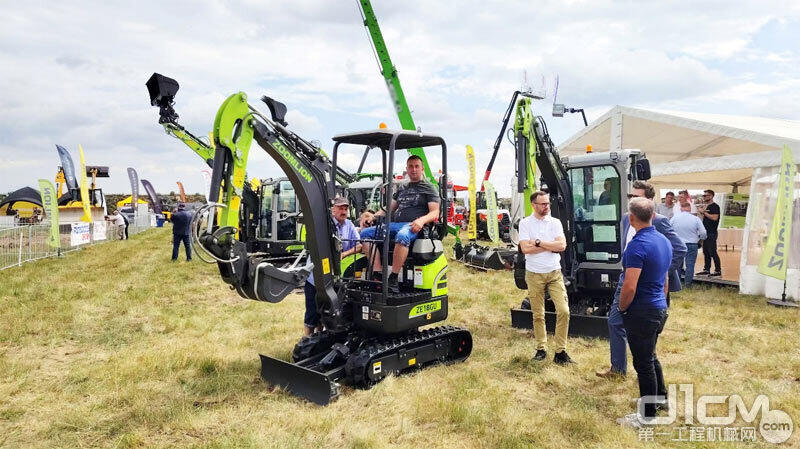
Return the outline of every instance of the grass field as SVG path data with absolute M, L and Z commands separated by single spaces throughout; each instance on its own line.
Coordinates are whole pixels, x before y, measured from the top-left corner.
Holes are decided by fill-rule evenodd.
M 509 273 L 477 273 L 451 263 L 449 323 L 470 328 L 475 344 L 472 356 L 463 364 L 435 367 L 384 381 L 369 391 L 346 389 L 339 400 L 324 408 L 271 389 L 259 379 L 259 352 L 287 359 L 302 330 L 303 300 L 296 294 L 276 305 L 241 299 L 221 282 L 215 267 L 198 261 L 170 263 L 170 229 L 159 229 L 67 255 L 64 259 L 48 259 L 0 272 L 0 447 L 165 447 L 232 448 L 244 447 L 335 448 L 430 447 L 434 448 L 613 447 L 773 447 L 758 436 L 758 443 L 676 442 L 677 433 L 641 443 L 637 432 L 620 428 L 615 419 L 634 410 L 630 400 L 638 393 L 634 374 L 616 382 L 597 378 L 593 371 L 609 363 L 606 341 L 571 338 L 568 351 L 578 364 L 567 368 L 530 361 L 534 346 L 530 333 L 510 329 L 509 309 L 522 299 Z M 800 426 L 800 312 L 767 307 L 763 298 L 741 296 L 730 290 L 701 289 L 675 294 L 670 319 L 658 345 L 667 383 L 694 383 L 695 398 L 701 394 L 740 394 L 748 406 L 759 393 L 769 396 L 771 408 L 786 411 Z M 799 430 L 782 447 L 800 447 Z

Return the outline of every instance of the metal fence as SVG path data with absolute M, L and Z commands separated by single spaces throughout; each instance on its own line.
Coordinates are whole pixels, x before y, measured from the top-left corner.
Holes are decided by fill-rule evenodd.
M 119 239 L 116 229 L 108 223 L 104 233 L 100 227 L 95 234 L 95 224 L 90 222 L 90 238 L 88 242 L 78 245 L 72 245 L 71 239 L 72 223 L 60 224 L 59 229 L 61 248 L 57 249 L 50 246 L 47 242 L 50 232 L 50 223 L 46 221 L 39 224 L 21 225 L 0 229 L 0 270 L 15 266 L 19 266 L 23 263 L 48 257 L 52 257 L 79 249 L 88 245 L 92 245 Z M 150 226 L 139 226 L 132 224 L 128 226 L 128 234 L 133 235 L 150 228 Z

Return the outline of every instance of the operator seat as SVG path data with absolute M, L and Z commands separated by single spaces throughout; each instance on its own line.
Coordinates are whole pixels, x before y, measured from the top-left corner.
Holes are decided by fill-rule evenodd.
M 417 235 L 417 238 L 410 248 L 408 258 L 405 264 L 421 265 L 425 265 L 437 259 L 443 252 L 443 244 L 436 229 L 437 225 L 429 223 L 422 228 Z M 393 256 L 395 243 L 395 239 L 390 239 L 389 246 L 389 253 L 388 257 L 391 262 Z M 382 245 L 378 244 L 378 250 L 381 254 L 383 250 Z
M 409 252 L 409 259 L 416 265 L 424 265 L 434 261 L 443 253 L 443 245 L 441 240 L 438 236 L 434 229 L 434 225 L 428 224 L 420 230 L 417 238 L 412 245 Z

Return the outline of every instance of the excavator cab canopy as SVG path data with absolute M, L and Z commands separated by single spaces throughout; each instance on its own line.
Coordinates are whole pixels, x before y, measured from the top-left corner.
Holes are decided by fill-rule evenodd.
M 341 134 L 333 137 L 334 142 L 346 144 L 363 145 L 380 148 L 384 150 L 406 150 L 412 148 L 436 146 L 445 144 L 444 140 L 439 136 L 430 134 L 424 134 L 413 131 L 381 129 L 354 133 Z M 394 148 L 390 148 L 391 142 L 394 137 L 396 137 Z

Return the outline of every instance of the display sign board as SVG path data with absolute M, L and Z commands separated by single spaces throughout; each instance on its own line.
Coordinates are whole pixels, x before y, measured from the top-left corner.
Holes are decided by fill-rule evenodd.
M 107 236 L 107 223 L 104 221 L 94 221 L 93 224 L 93 228 L 92 237 L 93 241 L 97 241 L 106 240 Z
M 83 244 L 87 244 L 91 242 L 91 238 L 90 223 L 82 222 L 80 223 L 71 223 L 71 229 L 70 240 L 71 246 L 78 246 Z
M 725 228 L 732 228 L 743 229 L 745 225 L 745 221 L 749 198 L 749 194 L 729 193 L 724 195 L 723 211 L 720 223 L 720 227 Z

